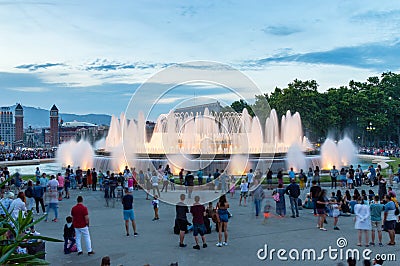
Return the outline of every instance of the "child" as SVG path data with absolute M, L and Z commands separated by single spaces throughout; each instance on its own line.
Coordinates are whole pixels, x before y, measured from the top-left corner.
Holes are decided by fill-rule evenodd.
M 154 216 L 153 221 L 158 220 L 159 220 L 158 212 L 159 204 L 158 196 L 156 195 L 155 195 L 153 200 L 152 203 L 154 210 Z
M 65 218 L 67 223 L 64 225 L 64 252 L 65 254 L 69 254 L 71 252 L 71 248 L 75 243 L 76 242 L 75 237 L 75 232 L 74 228 L 72 224 L 72 218 L 73 217 L 69 216 Z M 69 243 L 69 247 L 68 245 Z
M 338 218 L 340 214 L 340 208 L 337 202 L 337 200 L 333 198 L 334 199 L 331 199 L 332 216 L 334 219 L 334 230 L 341 230 L 337 227 L 338 219 Z
M 240 196 L 239 206 L 241 206 L 242 198 L 244 198 L 244 206 L 246 206 L 246 202 L 248 191 L 248 184 L 245 178 L 243 178 L 240 187 L 241 191 Z
M 122 199 L 123 195 L 123 188 L 121 184 L 121 182 L 119 182 L 117 188 L 116 186 L 117 194 L 117 201 Z
M 266 203 L 264 207 L 264 219 L 263 224 L 265 224 L 267 220 L 270 216 L 271 205 L 270 205 L 268 201 L 266 201 Z

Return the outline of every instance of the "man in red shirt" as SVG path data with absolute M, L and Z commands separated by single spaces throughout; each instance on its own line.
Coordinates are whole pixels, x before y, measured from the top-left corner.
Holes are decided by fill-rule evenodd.
M 206 214 L 205 207 L 201 204 L 199 203 L 200 199 L 200 197 L 199 196 L 195 196 L 194 201 L 195 201 L 193 205 L 190 209 L 191 214 L 193 215 L 193 234 L 196 244 L 193 248 L 194 249 L 200 250 L 200 248 L 198 238 L 198 233 L 201 236 L 203 244 L 203 248 L 207 247 L 205 235 L 206 229 L 204 223 L 204 217 Z
M 78 253 L 78 255 L 82 255 L 84 253 L 82 252 L 81 237 L 83 236 L 89 256 L 96 253 L 92 250 L 91 243 L 91 241 L 89 231 L 89 218 L 88 211 L 87 207 L 83 205 L 83 197 L 78 195 L 77 199 L 77 203 L 71 210 L 71 215 L 73 219 L 73 225 L 75 229 L 77 249 Z

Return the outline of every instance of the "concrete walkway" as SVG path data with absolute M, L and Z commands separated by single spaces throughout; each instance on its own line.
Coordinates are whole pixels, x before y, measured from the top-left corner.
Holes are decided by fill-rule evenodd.
M 316 229 L 316 219 L 309 210 L 300 210 L 300 218 L 290 218 L 291 213 L 288 207 L 286 218 L 272 218 L 262 225 L 262 218 L 256 219 L 253 206 L 250 202 L 247 207 L 238 206 L 239 196 L 238 191 L 233 199 L 227 198 L 231 206 L 230 210 L 233 216 L 229 221 L 229 246 L 219 248 L 215 246 L 217 239 L 217 234 L 213 227 L 213 232 L 207 236 L 208 248 L 199 250 L 191 249 L 194 242 L 192 233 L 186 234 L 185 243 L 189 245 L 185 248 L 178 248 L 178 236 L 173 234 L 172 228 L 174 223 L 175 209 L 173 205 L 162 202 L 159 210 L 160 220 L 152 222 L 153 210 L 150 202 L 143 191 L 134 192 L 135 201 L 134 206 L 139 237 L 126 237 L 122 215 L 122 207 L 120 202 L 116 202 L 114 207 L 106 207 L 102 192 L 72 190 L 71 199 L 61 201 L 59 205 L 59 222 L 40 223 L 37 227 L 38 232 L 45 236 L 62 238 L 65 217 L 69 214 L 77 195 L 83 195 L 84 203 L 89 209 L 91 238 L 93 247 L 96 254 L 92 256 L 88 256 L 84 247 L 85 254 L 78 257 L 76 253 L 63 255 L 63 243 L 46 243 L 46 259 L 53 265 L 100 265 L 101 258 L 106 255 L 110 256 L 112 265 L 168 265 L 172 262 L 179 262 L 179 266 L 186 265 L 285 265 L 289 262 L 295 265 L 335 265 L 346 260 L 330 260 L 327 253 L 323 260 L 313 261 L 295 261 L 291 259 L 284 261 L 278 259 L 275 251 L 273 259 L 260 260 L 257 256 L 257 251 L 267 245 L 269 250 L 283 248 L 288 251 L 296 248 L 300 250 L 300 259 L 302 249 L 314 248 L 318 255 L 322 249 L 331 247 L 337 249 L 337 238 L 342 237 L 346 238 L 348 244 L 343 250 L 350 248 L 362 251 L 365 247 L 360 248 L 356 246 L 357 240 L 357 233 L 354 228 L 353 217 L 340 217 L 339 222 L 340 231 L 333 231 L 333 218 L 328 218 L 328 231 L 324 232 Z M 400 244 L 394 247 L 386 246 L 369 247 L 372 251 L 371 257 L 378 253 L 395 253 L 400 261 Z M 177 202 L 180 192 L 168 192 L 161 195 L 161 199 L 168 199 L 168 202 Z M 385 262 L 385 265 L 398 265 L 398 262 Z M 384 232 L 384 243 L 388 242 L 388 234 Z M 200 192 L 194 192 L 193 195 L 208 196 Z M 273 200 L 269 197 L 270 204 L 274 206 Z M 396 242 L 400 243 L 398 234 Z M 272 192 L 265 190 L 268 195 Z M 49 218 L 53 219 L 53 212 Z M 187 216 L 191 222 L 191 215 Z M 367 191 L 370 187 L 364 187 Z M 306 191 L 302 191 L 303 197 Z M 362 265 L 361 261 L 356 265 Z

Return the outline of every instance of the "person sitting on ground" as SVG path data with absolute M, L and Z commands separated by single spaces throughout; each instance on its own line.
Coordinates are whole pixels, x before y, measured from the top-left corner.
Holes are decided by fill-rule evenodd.
M 352 199 L 349 203 L 350 209 L 350 213 L 353 214 L 354 214 L 354 207 L 357 203 L 357 197 L 355 194 Z
M 340 203 L 340 216 L 348 216 L 352 215 L 350 213 L 350 209 L 349 204 L 346 199 L 342 199 L 342 201 Z
M 338 201 L 338 197 L 337 199 L 336 195 L 334 191 L 331 192 L 331 197 L 329 198 L 334 199 L 337 201 Z
M 373 201 L 375 196 L 375 195 L 374 191 L 370 189 L 368 195 L 368 197 L 369 201 Z
M 304 203 L 302 207 L 306 209 L 313 209 L 313 203 L 312 201 L 309 193 L 308 192 L 304 201 Z
M 351 195 L 349 190 L 346 190 L 345 193 L 345 197 L 344 198 L 348 201 L 352 200 L 351 199 Z

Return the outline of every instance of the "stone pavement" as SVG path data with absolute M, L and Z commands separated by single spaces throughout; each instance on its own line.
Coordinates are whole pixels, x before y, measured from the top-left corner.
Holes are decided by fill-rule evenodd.
M 214 227 L 211 234 L 206 235 L 208 245 L 207 249 L 195 250 L 191 248 L 194 243 L 192 233 L 187 234 L 185 240 L 187 248 L 178 248 L 178 236 L 173 234 L 173 228 L 175 213 L 175 206 L 161 202 L 159 214 L 160 220 L 152 222 L 153 212 L 151 201 L 145 199 L 144 191 L 134 191 L 134 205 L 135 215 L 139 237 L 126 237 L 122 215 L 122 206 L 120 202 L 116 202 L 114 207 L 106 207 L 102 192 L 72 190 L 70 199 L 61 201 L 59 205 L 59 222 L 41 222 L 36 229 L 43 235 L 62 239 L 63 229 L 65 218 L 70 212 L 71 207 L 75 204 L 77 195 L 83 195 L 84 203 L 89 209 L 91 238 L 95 255 L 89 257 L 84 247 L 84 254 L 78 257 L 76 252 L 68 255 L 63 255 L 63 243 L 46 243 L 46 259 L 53 265 L 100 265 L 101 258 L 106 255 L 110 256 L 112 265 L 143 265 L 147 264 L 159 266 L 168 265 L 172 262 L 179 262 L 179 266 L 192 265 L 285 265 L 289 262 L 295 265 L 335 265 L 346 260 L 330 260 L 326 252 L 323 260 L 310 261 L 306 260 L 295 261 L 289 258 L 287 262 L 279 260 L 275 251 L 273 259 L 260 260 L 257 256 L 257 251 L 268 244 L 268 250 L 275 249 L 299 249 L 301 259 L 302 250 L 314 248 L 319 256 L 322 249 L 334 248 L 338 250 L 337 239 L 343 236 L 347 241 L 347 246 L 340 249 L 344 253 L 349 249 L 357 249 L 361 251 L 367 248 L 357 248 L 357 233 L 354 228 L 353 217 L 340 217 L 338 225 L 341 231 L 333 231 L 333 218 L 328 218 L 327 232 L 320 231 L 316 227 L 316 218 L 311 214 L 311 210 L 300 210 L 300 218 L 290 218 L 291 214 L 287 199 L 287 218 L 278 218 L 274 217 L 268 220 L 266 224 L 262 224 L 263 218 L 255 218 L 253 205 L 249 202 L 247 207 L 238 206 L 239 196 L 237 192 L 234 199 L 227 198 L 231 206 L 230 210 L 233 216 L 229 221 L 229 246 L 219 248 L 215 246 L 217 239 L 217 234 Z M 369 247 L 372 251 L 371 258 L 377 253 L 395 254 L 400 261 L 400 244 L 394 247 L 386 246 Z M 161 197 L 177 203 L 180 192 L 174 192 L 162 193 Z M 398 262 L 385 262 L 384 265 L 398 265 Z M 383 232 L 384 243 L 388 242 L 387 233 Z M 273 200 L 269 197 L 270 204 L 274 206 Z M 398 234 L 396 242 L 400 243 Z M 49 218 L 53 219 L 53 212 Z M 187 216 L 191 222 L 191 215 Z M 264 190 L 270 195 L 270 191 Z M 362 265 L 361 261 L 356 265 Z

